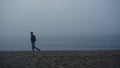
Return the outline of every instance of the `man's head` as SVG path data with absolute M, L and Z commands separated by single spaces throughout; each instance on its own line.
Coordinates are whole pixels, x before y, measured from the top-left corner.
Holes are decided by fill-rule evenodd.
M 32 36 L 33 34 L 33 32 L 29 32 L 31 33 Z

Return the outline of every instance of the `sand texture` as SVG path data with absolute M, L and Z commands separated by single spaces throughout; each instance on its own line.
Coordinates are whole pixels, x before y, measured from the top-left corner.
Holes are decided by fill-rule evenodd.
M 42 51 L 38 52 L 26 51 L 0 51 L 0 68 L 120 68 L 120 50 L 101 50 L 97 51 L 93 50 L 95 51 Z

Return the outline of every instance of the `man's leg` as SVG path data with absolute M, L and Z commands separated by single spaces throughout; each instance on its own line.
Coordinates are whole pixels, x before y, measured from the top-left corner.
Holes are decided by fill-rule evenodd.
M 39 51 L 41 50 L 35 46 L 35 41 L 34 43 L 34 48 L 38 50 Z
M 32 44 L 32 51 L 34 51 L 35 45 L 33 41 Z
M 33 48 L 38 49 L 36 50 L 40 51 L 40 49 L 36 47 Z

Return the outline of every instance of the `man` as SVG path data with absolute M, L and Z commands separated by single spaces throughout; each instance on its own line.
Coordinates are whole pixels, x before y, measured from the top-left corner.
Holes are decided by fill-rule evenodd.
M 32 47 L 32 51 L 36 51 L 34 49 L 38 50 L 39 51 L 41 50 L 39 49 L 35 46 L 36 38 L 34 34 L 33 33 L 32 31 L 31 33 L 31 39 Z

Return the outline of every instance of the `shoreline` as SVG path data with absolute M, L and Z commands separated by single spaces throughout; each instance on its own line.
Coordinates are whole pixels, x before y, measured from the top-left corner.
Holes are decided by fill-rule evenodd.
M 40 50 L 43 51 L 120 51 L 120 49 L 89 49 L 83 50 L 85 49 L 81 50 Z M 31 51 L 33 50 L 1 50 L 0 52 L 16 52 L 14 51 L 21 52 L 19 51 L 23 52 L 26 52 Z

